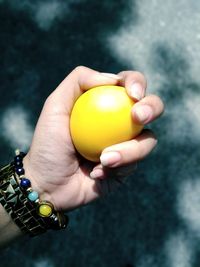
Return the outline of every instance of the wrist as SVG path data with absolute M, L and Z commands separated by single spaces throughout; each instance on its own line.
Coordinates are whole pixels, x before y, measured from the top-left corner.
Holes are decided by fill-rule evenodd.
M 13 162 L 7 165 L 0 170 L 0 202 L 4 208 L 23 233 L 27 233 L 33 236 L 43 233 L 50 229 L 56 229 L 54 230 L 62 229 L 66 227 L 68 222 L 68 217 L 64 216 L 61 212 L 57 212 L 54 208 L 54 206 L 49 200 L 45 199 L 41 199 L 41 197 L 36 190 L 32 188 L 32 182 L 42 195 L 43 196 L 50 196 L 43 189 L 43 187 L 39 187 L 37 183 L 35 183 L 35 179 L 29 180 L 29 178 L 25 176 L 25 166 L 27 167 L 29 175 L 32 174 L 28 159 L 27 157 L 23 163 L 24 153 L 16 151 L 16 155 Z M 13 225 L 12 221 L 11 223 L 12 227 Z M 9 225 L 9 222 L 6 223 Z
M 44 200 L 49 201 L 53 203 L 53 199 L 51 194 L 45 186 L 42 181 L 41 177 L 33 167 L 31 163 L 31 160 L 29 154 L 28 154 L 24 157 L 23 162 L 23 164 L 25 172 L 25 177 L 29 179 L 31 183 L 31 187 L 32 187 L 34 191 L 36 191 L 40 197 L 41 200 Z

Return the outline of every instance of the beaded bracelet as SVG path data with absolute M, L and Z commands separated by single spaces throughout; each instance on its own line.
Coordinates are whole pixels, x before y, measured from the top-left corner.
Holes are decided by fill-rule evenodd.
M 50 201 L 42 200 L 39 199 L 39 194 L 31 188 L 31 181 L 26 177 L 25 176 L 25 171 L 23 167 L 23 159 L 25 155 L 25 153 L 21 152 L 18 150 L 15 151 L 16 156 L 14 157 L 14 161 L 15 171 L 17 176 L 20 181 L 19 185 L 22 190 L 27 197 L 29 201 L 35 205 L 36 211 L 39 216 L 43 218 L 46 225 L 47 229 L 51 228 L 54 229 L 62 229 L 66 228 L 68 221 L 68 217 L 62 213 L 60 212 L 56 212 L 53 205 Z
M 22 190 L 24 190 L 25 193 L 30 201 L 36 204 L 37 204 L 37 209 L 38 215 L 40 215 L 42 217 L 49 217 L 52 215 L 54 207 L 53 206 L 49 201 L 40 201 L 38 193 L 32 189 L 30 180 L 24 176 L 25 172 L 24 168 L 23 167 L 23 161 L 24 153 L 20 153 L 20 151 L 16 150 L 16 156 L 14 157 L 14 161 L 15 171 L 18 176 L 20 180 L 20 184 L 19 184 Z
M 16 155 L 13 162 L 0 169 L 0 202 L 5 209 L 24 234 L 27 233 L 31 236 L 35 236 L 45 232 L 49 229 L 57 230 L 66 228 L 68 221 L 68 217 L 61 212 L 55 211 L 52 203 L 48 201 L 44 201 L 40 200 L 37 192 L 32 189 L 30 180 L 25 177 L 25 171 L 23 167 L 23 159 L 25 155 L 24 153 L 17 150 Z

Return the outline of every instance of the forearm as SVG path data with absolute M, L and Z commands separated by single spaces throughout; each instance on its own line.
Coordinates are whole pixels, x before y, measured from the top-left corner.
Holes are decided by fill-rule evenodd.
M 22 232 L 21 231 L 18 227 L 13 221 L 9 215 L 0 203 L 0 248 L 5 247 L 7 244 L 21 236 L 22 236 Z

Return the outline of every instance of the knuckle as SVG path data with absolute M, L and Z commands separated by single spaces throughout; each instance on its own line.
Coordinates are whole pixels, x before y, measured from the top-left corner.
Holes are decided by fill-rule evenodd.
M 74 73 L 75 72 L 79 73 L 84 71 L 88 68 L 82 65 L 80 65 L 78 66 L 74 69 Z
M 135 73 L 135 74 L 138 78 L 138 79 L 142 81 L 146 84 L 147 84 L 147 80 L 144 74 L 138 71 L 133 72 Z
M 48 104 L 51 103 L 52 99 L 51 93 L 46 99 L 44 103 L 44 106 L 50 105 Z
M 53 93 L 49 95 L 46 99 L 44 103 L 43 109 L 50 114 L 56 114 L 54 115 L 60 114 L 61 108 L 60 106 L 56 100 L 56 98 L 54 94 Z
M 147 80 L 145 76 L 142 72 L 131 70 L 127 71 L 121 72 L 125 78 L 131 81 L 135 81 L 135 82 L 137 81 L 143 84 L 144 84 L 145 88 L 147 85 Z

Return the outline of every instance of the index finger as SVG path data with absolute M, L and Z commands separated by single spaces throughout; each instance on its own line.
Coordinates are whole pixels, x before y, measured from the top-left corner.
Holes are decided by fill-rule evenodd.
M 141 73 L 136 71 L 123 71 L 117 74 L 121 77 L 120 83 L 121 86 L 123 86 L 126 88 L 128 95 L 136 101 L 138 101 L 142 99 L 145 95 L 146 91 L 147 83 L 145 76 Z

